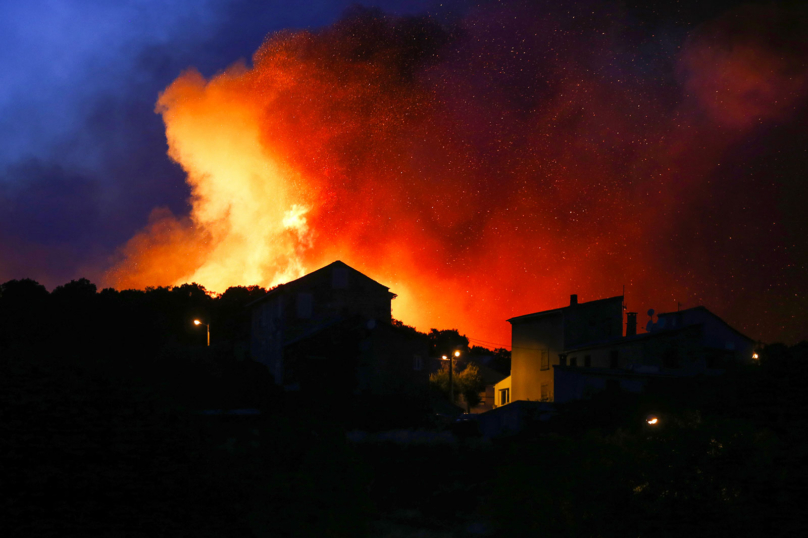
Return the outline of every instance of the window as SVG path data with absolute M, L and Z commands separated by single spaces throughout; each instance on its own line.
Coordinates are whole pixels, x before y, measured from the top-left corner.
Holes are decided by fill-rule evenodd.
M 567 356 L 564 354 L 559 354 L 559 364 L 562 366 L 566 366 L 567 364 Z
M 571 357 L 570 360 L 570 366 L 572 367 L 576 367 L 577 365 L 577 357 Z
M 542 350 L 541 353 L 541 370 L 548 370 L 549 368 L 549 351 L 547 350 Z
M 416 354 L 417 355 L 413 355 L 414 363 L 412 368 L 416 371 L 421 371 L 423 367 L 423 361 L 421 356 Z
M 509 390 L 510 389 L 506 388 L 500 390 L 500 398 L 499 405 L 504 405 L 509 403 Z
M 589 355 L 585 355 L 584 358 L 584 367 L 591 367 L 591 356 Z
M 542 384 L 541 387 L 541 401 L 548 401 L 550 400 L 550 396 L 549 385 L 547 384 Z
M 299 293 L 297 296 L 297 318 L 308 319 L 312 317 L 312 302 L 313 302 L 311 293 Z
M 670 344 L 665 348 L 663 352 L 662 356 L 663 367 L 668 368 L 678 368 L 680 365 L 678 347 L 675 342 Z
M 618 367 L 619 361 L 619 351 L 617 350 L 611 350 L 610 353 L 610 368 L 615 369 L 619 368 Z

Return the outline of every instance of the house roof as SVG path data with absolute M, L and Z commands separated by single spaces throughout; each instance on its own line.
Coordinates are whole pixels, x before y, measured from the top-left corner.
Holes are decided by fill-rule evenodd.
M 564 307 L 518 316 L 505 320 L 511 323 L 515 321 L 521 321 L 526 319 L 559 313 L 563 313 L 566 309 L 584 306 L 593 306 L 597 304 L 618 300 L 622 303 L 624 297 L 623 295 L 595 300 L 574 305 L 569 305 Z
M 688 330 L 693 330 L 694 327 L 703 327 L 704 323 L 698 322 L 676 327 L 668 327 L 652 332 L 641 333 L 631 336 L 619 337 L 615 337 L 585 344 L 577 347 L 565 350 L 565 353 L 573 353 L 600 348 L 608 347 L 619 344 L 661 337 Z M 664 317 L 673 316 L 687 312 L 702 311 L 719 321 L 733 332 L 751 343 L 755 341 L 743 334 L 703 306 L 697 306 L 676 312 L 661 313 L 657 316 Z
M 263 296 L 248 304 L 247 307 L 250 307 L 265 300 L 271 296 L 290 290 L 302 285 L 307 281 L 318 275 L 323 273 L 332 268 L 341 267 L 349 269 L 389 292 L 389 287 L 385 286 L 339 260 L 338 260 L 321 268 L 311 272 L 297 279 L 279 285 L 272 289 Z M 393 299 L 397 296 L 391 293 Z
M 626 343 L 640 341 L 673 334 L 693 329 L 699 327 L 703 324 L 693 324 L 673 329 L 666 329 L 661 331 L 641 333 L 631 336 L 619 336 L 588 343 L 573 348 L 565 349 L 564 353 L 568 354 L 601 348 L 605 348 Z
M 660 313 L 657 317 L 664 317 L 680 315 L 689 312 L 701 311 L 706 313 L 715 319 L 719 321 L 733 332 L 748 341 L 753 343 L 756 341 L 747 336 L 736 329 L 724 320 L 704 306 L 700 305 L 691 308 L 675 312 Z

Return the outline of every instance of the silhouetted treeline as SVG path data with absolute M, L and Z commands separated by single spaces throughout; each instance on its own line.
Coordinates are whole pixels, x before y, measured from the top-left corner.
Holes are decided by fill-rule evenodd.
M 264 294 L 265 290 L 259 287 L 234 287 L 213 298 L 198 284 L 120 291 L 105 289 L 98 292 L 95 285 L 84 278 L 56 288 L 51 293 L 33 280 L 13 280 L 0 285 L 0 349 L 7 360 L 19 363 L 61 364 L 150 382 L 153 388 L 162 387 L 184 405 L 195 407 L 258 407 L 261 403 L 264 382 L 268 382 L 266 370 L 248 360 L 250 313 L 246 305 Z M 211 326 L 211 348 L 206 348 L 206 327 L 192 324 L 195 318 Z

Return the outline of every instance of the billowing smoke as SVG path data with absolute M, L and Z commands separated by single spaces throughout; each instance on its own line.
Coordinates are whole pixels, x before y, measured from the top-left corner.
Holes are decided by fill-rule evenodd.
M 217 292 L 234 285 L 282 283 L 339 258 L 398 292 L 393 315 L 422 329 L 456 327 L 481 342 L 508 344 L 507 317 L 565 304 L 571 292 L 586 300 L 620 294 L 624 284 L 630 309 L 669 310 L 704 303 L 754 336 L 769 328 L 737 308 L 760 274 L 742 272 L 735 264 L 751 250 L 770 248 L 764 235 L 742 237 L 747 222 L 705 212 L 742 172 L 722 176 L 722 159 L 761 130 L 786 121 L 804 107 L 806 91 L 805 40 L 792 20 L 770 8 L 739 9 L 682 37 L 637 31 L 614 4 L 598 2 L 556 9 L 555 3 L 515 2 L 480 8 L 450 24 L 428 18 L 393 18 L 376 11 L 356 10 L 332 27 L 314 32 L 285 32 L 269 36 L 249 66 L 238 64 L 207 81 L 193 69 L 184 73 L 161 94 L 156 108 L 165 121 L 170 156 L 184 167 L 192 193 L 192 212 L 184 218 L 156 208 L 147 227 L 127 243 L 106 280 L 118 288 L 198 282 Z M 746 254 L 722 246 L 729 240 L 743 243 Z

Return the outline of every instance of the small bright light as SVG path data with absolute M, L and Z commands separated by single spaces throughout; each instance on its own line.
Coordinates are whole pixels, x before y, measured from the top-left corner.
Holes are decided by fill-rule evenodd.
M 759 359 L 759 355 L 757 353 L 753 353 L 752 358 L 755 360 Z
M 455 357 L 459 357 L 460 355 L 460 351 L 455 351 L 454 354 Z
M 199 325 L 202 323 L 198 320 L 194 320 L 193 322 L 195 325 Z
M 448 360 L 448 357 L 445 355 L 443 355 L 442 358 L 442 360 Z
M 650 417 L 647 419 L 647 423 L 650 425 L 656 425 L 658 422 L 658 418 L 656 417 Z

